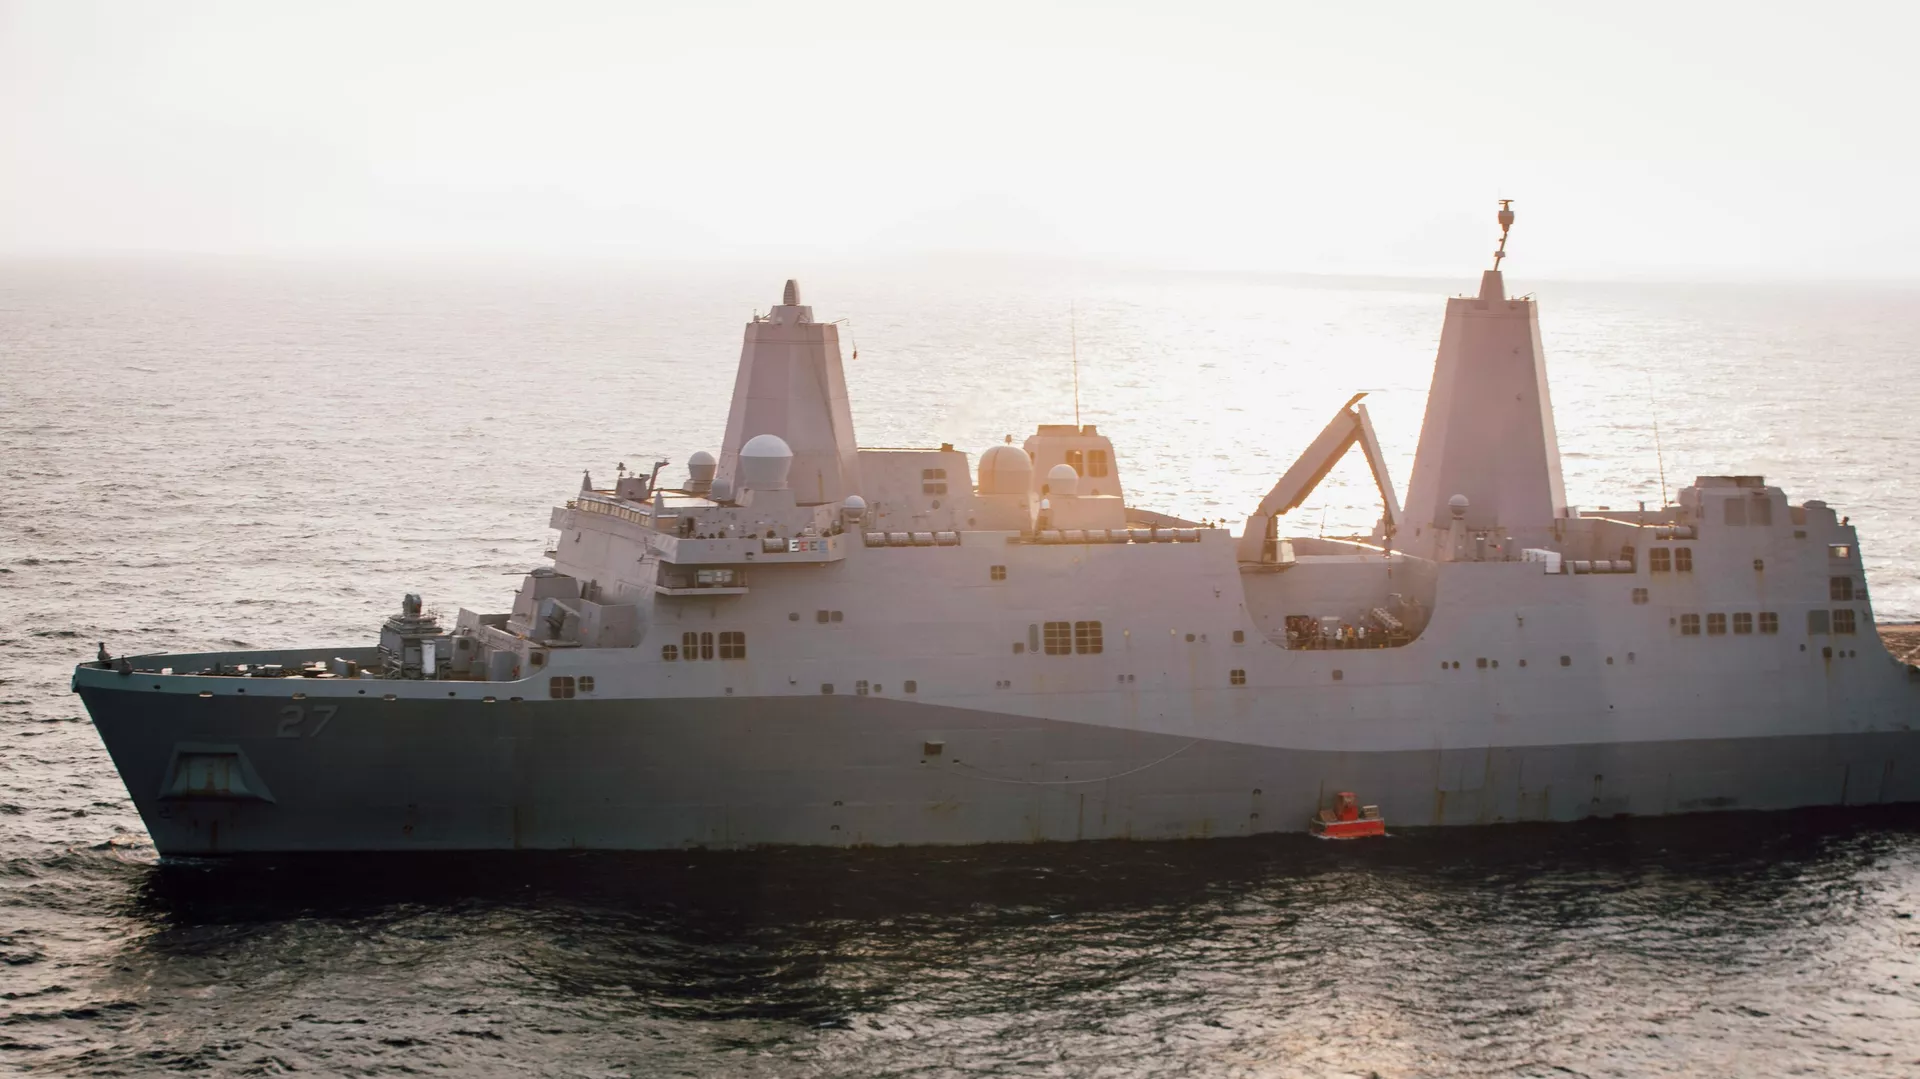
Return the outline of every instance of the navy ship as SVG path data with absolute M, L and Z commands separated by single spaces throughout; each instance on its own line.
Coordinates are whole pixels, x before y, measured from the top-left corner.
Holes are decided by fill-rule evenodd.
M 857 445 L 836 324 L 818 319 L 790 280 L 779 303 L 747 324 L 720 454 L 694 452 L 674 487 L 659 466 L 580 489 L 551 511 L 551 561 L 524 576 L 510 611 L 437 617 L 410 595 L 369 644 L 97 659 L 76 667 L 73 680 L 160 853 L 939 844 L 1241 836 L 1358 820 L 1431 827 L 1920 800 L 1920 672 L 1892 656 L 1877 636 L 1855 528 L 1821 500 L 1795 501 L 1757 475 L 1702 475 L 1659 508 L 1583 510 L 1567 504 L 1535 301 L 1507 295 L 1501 268 L 1512 209 L 1502 206 L 1500 248 L 1474 294 L 1447 301 L 1418 451 L 1401 501 L 1359 396 L 1338 410 L 1235 533 L 1129 504 L 1117 447 L 1093 425 L 1043 423 L 1021 445 L 864 450 Z M 1370 537 L 1283 537 L 1276 524 L 1357 446 L 1378 482 L 1383 512 Z

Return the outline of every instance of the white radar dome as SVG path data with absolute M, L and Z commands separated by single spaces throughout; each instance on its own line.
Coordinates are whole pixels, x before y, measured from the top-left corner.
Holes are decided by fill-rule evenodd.
M 736 478 L 740 487 L 752 490 L 771 491 L 785 489 L 793 457 L 793 452 L 784 440 L 773 434 L 760 434 L 747 441 L 740 450 L 739 469 Z
M 978 489 L 981 494 L 1024 494 L 1032 489 L 1033 463 L 1023 448 L 1004 444 L 992 446 L 983 453 L 978 464 Z
M 1047 477 L 1047 486 L 1052 494 L 1070 496 L 1077 494 L 1078 475 L 1071 465 L 1062 463 L 1051 467 Z
M 716 474 L 717 462 L 713 455 L 706 451 L 697 451 L 688 458 L 689 479 L 687 489 L 693 491 L 701 491 L 709 488 Z
M 864 498 L 857 494 L 851 494 L 843 501 L 843 509 L 848 512 L 857 514 L 866 512 L 867 504 Z
M 1468 498 L 1463 494 L 1456 494 L 1451 496 L 1448 502 L 1452 518 L 1461 520 L 1465 517 L 1470 504 Z

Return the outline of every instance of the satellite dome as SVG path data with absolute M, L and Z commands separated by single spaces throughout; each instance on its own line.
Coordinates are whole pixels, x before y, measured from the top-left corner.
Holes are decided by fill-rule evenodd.
M 733 495 L 733 484 L 725 479 L 717 479 L 712 482 L 708 497 L 715 502 L 730 502 Z
M 852 513 L 864 513 L 867 507 L 866 501 L 859 494 L 851 494 L 843 501 L 843 509 Z
M 711 486 L 718 464 L 712 454 L 706 451 L 697 451 L 688 458 L 689 479 L 687 489 L 695 492 L 707 490 Z
M 1469 499 L 1463 494 L 1455 494 L 1447 500 L 1453 519 L 1463 519 L 1469 507 Z
M 1032 490 L 1033 465 L 1030 457 L 1019 447 L 1011 445 L 995 445 L 983 452 L 978 465 L 978 489 L 980 494 L 1022 494 Z
M 1070 496 L 1077 494 L 1078 473 L 1068 464 L 1062 463 L 1051 467 L 1047 477 L 1047 486 L 1052 494 Z
M 793 452 L 784 440 L 773 434 L 760 434 L 747 441 L 741 448 L 738 472 L 736 478 L 740 486 L 752 490 L 768 491 L 785 489 L 793 457 Z

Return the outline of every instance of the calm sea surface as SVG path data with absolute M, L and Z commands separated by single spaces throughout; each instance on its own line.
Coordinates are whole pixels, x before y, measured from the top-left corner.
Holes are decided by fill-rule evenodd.
M 910 851 L 160 863 L 66 677 L 101 639 L 118 652 L 365 642 L 406 590 L 438 606 L 499 610 L 545 545 L 547 509 L 593 473 L 719 447 L 743 321 L 776 300 L 786 267 L 332 266 L 187 262 L 0 263 L 0 1072 L 401 1075 L 1802 1075 L 1920 1075 L 1920 811 L 1773 815 L 1417 834 L 1355 848 L 1292 837 L 1186 844 Z M 1363 388 L 1404 491 L 1446 294 L 1475 284 L 1129 275 L 975 266 L 798 272 L 820 319 L 850 318 L 849 384 L 863 444 L 985 446 L 1073 416 L 1068 309 L 1077 308 L 1082 417 L 1115 437 L 1130 503 L 1238 521 L 1347 396 Z M 1670 287 L 1535 284 L 1516 274 L 1509 287 L 1538 292 L 1569 496 L 1581 506 L 1651 504 L 1698 473 L 1761 472 L 1796 499 L 1823 498 L 1859 525 L 1879 618 L 1920 618 L 1920 293 L 1784 286 Z M 1357 454 L 1288 525 L 1295 533 L 1364 531 L 1379 512 Z

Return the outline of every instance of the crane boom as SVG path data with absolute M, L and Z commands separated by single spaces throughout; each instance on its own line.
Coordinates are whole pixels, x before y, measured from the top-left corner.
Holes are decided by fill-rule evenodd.
M 1365 406 L 1359 403 L 1367 394 L 1355 394 L 1338 412 L 1264 498 L 1247 523 L 1239 544 L 1239 561 L 1270 562 L 1277 560 L 1277 519 L 1306 500 L 1335 465 L 1357 442 L 1361 447 L 1383 501 L 1383 534 L 1390 539 L 1398 530 L 1401 510 L 1386 468 L 1385 461 Z

